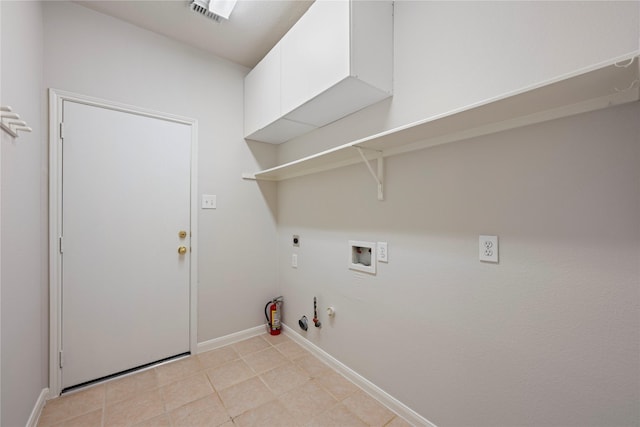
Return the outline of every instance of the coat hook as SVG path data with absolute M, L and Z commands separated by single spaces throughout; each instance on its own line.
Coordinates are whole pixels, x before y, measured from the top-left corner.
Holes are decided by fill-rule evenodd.
M 15 138 L 19 137 L 18 136 L 18 131 L 28 132 L 32 132 L 32 128 L 27 125 L 26 121 L 20 119 L 20 115 L 14 112 L 11 106 L 0 106 L 0 127 L 6 132 Z

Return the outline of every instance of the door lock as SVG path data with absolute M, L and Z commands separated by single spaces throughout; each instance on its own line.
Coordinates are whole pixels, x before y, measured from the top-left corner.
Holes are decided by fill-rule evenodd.
M 183 239 L 186 238 L 187 234 L 187 232 L 183 230 L 181 230 L 180 232 L 179 230 L 178 236 L 179 234 L 179 238 Z

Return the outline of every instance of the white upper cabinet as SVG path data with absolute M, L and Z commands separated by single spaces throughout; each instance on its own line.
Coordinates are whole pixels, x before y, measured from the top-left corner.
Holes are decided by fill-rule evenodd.
M 245 77 L 245 138 L 272 143 L 280 143 L 341 118 L 392 95 L 393 48 L 393 2 L 381 1 L 316 0 L 306 13 L 252 71 Z
M 325 1 L 312 6 L 300 19 L 292 29 L 285 35 L 279 43 L 281 47 L 281 77 L 284 84 L 281 91 L 281 104 L 283 112 L 290 112 L 335 85 L 350 74 L 350 55 L 349 42 L 350 4 L 346 1 Z

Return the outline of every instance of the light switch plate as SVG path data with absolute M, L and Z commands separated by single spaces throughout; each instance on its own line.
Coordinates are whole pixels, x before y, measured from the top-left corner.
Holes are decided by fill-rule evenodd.
M 217 205 L 216 195 L 207 195 L 203 194 L 202 197 L 202 209 L 216 209 Z

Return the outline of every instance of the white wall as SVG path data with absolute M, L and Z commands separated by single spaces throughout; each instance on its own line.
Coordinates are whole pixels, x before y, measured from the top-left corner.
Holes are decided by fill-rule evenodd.
M 66 2 L 46 2 L 44 8 L 45 64 L 44 81 L 46 86 L 198 119 L 199 130 L 199 194 L 217 194 L 218 209 L 199 211 L 198 341 L 201 342 L 262 324 L 264 304 L 276 291 L 275 220 L 275 186 L 267 184 L 260 189 L 254 183 L 241 180 L 240 174 L 274 162 L 274 149 L 260 144 L 248 145 L 242 138 L 243 118 L 242 114 L 243 78 L 248 69 L 216 58 L 206 53 L 75 4 Z
M 277 268 L 285 298 L 285 322 L 294 326 L 300 314 L 310 314 L 312 295 L 339 308 L 336 319 L 309 333 L 310 339 L 439 425 L 558 424 L 633 424 L 638 418 L 637 332 L 640 241 L 639 153 L 638 104 L 566 119 L 388 159 L 386 202 L 377 202 L 369 173 L 360 165 L 281 183 L 277 207 L 274 185 L 240 181 L 239 174 L 275 164 L 274 147 L 242 141 L 242 79 L 248 70 L 69 2 L 46 2 L 42 33 L 40 4 L 2 2 L 2 104 L 11 102 L 31 123 L 38 123 L 45 88 L 52 87 L 199 119 L 200 135 L 199 193 L 218 194 L 218 210 L 200 212 L 199 342 L 261 324 L 263 302 L 275 292 Z M 395 2 L 395 97 L 278 148 L 281 161 L 476 101 L 491 93 L 510 90 L 638 49 L 638 2 L 472 3 Z M 40 389 L 46 386 L 46 164 L 44 120 L 33 134 L 2 146 L 2 425 L 23 425 Z M 353 238 L 389 241 L 390 259 L 375 278 L 346 271 L 346 240 Z M 496 233 L 501 237 L 501 264 L 483 265 L 476 260 L 477 234 Z M 302 235 L 298 270 L 289 268 L 292 232 Z M 6 34 L 16 35 L 27 48 L 9 62 Z M 277 208 L 281 209 L 277 236 L 274 222 Z M 283 257 L 277 262 L 274 241 Z
M 568 1 L 550 2 L 528 1 L 509 2 L 481 1 L 462 2 L 434 1 L 400 1 L 394 3 L 394 96 L 316 131 L 279 146 L 279 164 L 372 134 L 427 118 L 551 79 L 639 49 L 640 25 L 638 1 Z
M 278 241 L 280 282 L 285 301 L 285 324 L 296 328 L 298 317 L 312 314 L 312 297 L 318 296 L 321 310 L 335 304 L 338 313 L 332 322 L 322 315 L 323 328 L 307 331 L 306 337 L 437 425 L 472 426 L 541 425 L 636 425 L 640 416 L 640 367 L 638 363 L 640 303 L 640 226 L 640 104 L 623 106 L 388 158 L 385 164 L 385 201 L 377 202 L 375 184 L 363 164 L 280 182 L 278 189 Z M 395 2 L 395 97 L 279 147 L 279 161 L 289 160 L 366 135 L 436 114 L 638 50 L 638 2 L 592 3 L 545 2 L 525 3 Z M 389 264 L 380 264 L 376 277 L 347 270 L 348 239 L 389 242 Z M 497 234 L 500 239 L 500 263 L 495 265 L 478 262 L 479 234 Z M 291 234 L 301 235 L 300 249 L 291 247 Z M 298 253 L 298 269 L 290 268 L 291 253 Z
M 374 183 L 362 164 L 280 183 L 279 191 L 279 244 L 282 293 L 285 298 L 285 324 L 296 327 L 298 316 L 312 314 L 312 296 L 318 297 L 321 310 L 335 304 L 338 313 L 331 323 L 323 314 L 323 329 L 307 332 L 306 337 L 437 425 L 608 425 L 635 425 L 640 414 L 638 348 L 640 227 L 640 168 L 640 106 L 636 104 L 415 152 L 386 160 L 386 201 L 377 202 Z M 389 264 L 378 264 L 379 273 L 374 277 L 347 270 L 348 239 L 389 242 Z M 480 234 L 497 234 L 500 240 L 500 262 L 497 266 L 478 262 L 478 238 Z M 298 269 L 292 269 L 288 263 L 292 252 L 298 253 Z M 293 250 L 290 235 L 300 234 L 301 247 Z
M 24 426 L 41 392 L 48 385 L 47 272 L 47 259 L 46 150 L 43 114 L 42 58 L 43 54 L 42 9 L 40 2 L 4 2 L 0 3 L 1 23 L 1 59 L 0 104 L 11 106 L 33 129 L 33 133 L 22 133 L 15 140 L 2 130 L 1 225 L 1 347 L 2 377 L 1 426 Z

